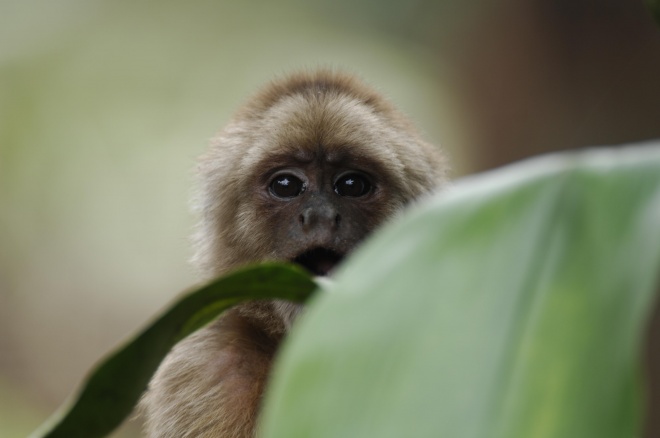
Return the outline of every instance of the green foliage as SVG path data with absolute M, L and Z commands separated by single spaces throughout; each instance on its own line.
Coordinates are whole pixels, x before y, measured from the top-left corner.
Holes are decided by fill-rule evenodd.
M 184 296 L 132 340 L 128 342 L 105 360 L 92 372 L 72 405 L 55 414 L 33 437 L 91 438 L 105 436 L 120 424 L 131 412 L 160 362 L 175 343 L 218 316 L 221 312 L 238 303 L 250 299 L 279 298 L 299 302 L 307 299 L 316 286 L 309 276 L 298 268 L 273 264 L 267 264 L 233 273 Z
M 356 252 L 304 315 L 284 347 L 265 401 L 262 431 L 266 438 L 327 437 L 415 437 L 584 438 L 632 437 L 638 432 L 641 407 L 637 388 L 641 334 L 649 312 L 660 264 L 660 146 L 557 155 L 535 160 L 463 181 L 396 220 Z M 270 297 L 306 299 L 314 285 L 310 279 L 296 270 L 269 266 L 236 273 L 184 298 L 93 373 L 74 406 L 48 431 L 34 436 L 94 437 L 108 432 L 128 414 L 158 363 L 172 344 L 241 299 Z
M 658 25 L 660 25 L 660 0 L 646 0 L 646 2 L 652 13 Z
M 336 282 L 309 310 L 291 337 L 278 365 L 266 404 L 263 426 L 266 438 L 325 437 L 416 437 L 581 438 L 632 437 L 638 432 L 640 411 L 636 383 L 642 326 L 649 310 L 660 261 L 660 147 L 557 155 L 507 168 L 461 183 L 391 226 L 360 250 L 336 277 Z

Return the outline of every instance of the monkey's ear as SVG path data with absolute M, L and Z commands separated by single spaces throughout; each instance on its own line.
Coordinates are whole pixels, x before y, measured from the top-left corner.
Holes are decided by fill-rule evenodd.
M 609 438 L 638 435 L 643 403 L 639 396 L 640 343 L 660 274 L 660 142 L 654 147 L 604 150 L 542 158 L 463 181 L 394 221 L 359 248 L 334 276 L 335 284 L 310 305 L 280 352 L 265 399 L 260 436 L 267 438 L 310 437 L 558 437 Z
M 303 269 L 293 265 L 269 263 L 239 270 L 222 277 L 200 288 L 186 293 L 136 336 L 102 361 L 90 374 L 77 395 L 50 418 L 31 437 L 93 438 L 105 436 L 117 427 L 131 413 L 163 358 L 177 342 L 216 318 L 224 311 L 241 302 L 256 299 L 280 299 L 298 302 L 305 302 L 318 286 Z

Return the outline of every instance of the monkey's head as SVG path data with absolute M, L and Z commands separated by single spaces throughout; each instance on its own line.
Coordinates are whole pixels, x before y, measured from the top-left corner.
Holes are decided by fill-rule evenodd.
M 202 186 L 197 202 L 202 218 L 196 237 L 197 252 L 195 260 L 206 276 L 211 277 L 243 264 L 269 260 L 292 261 L 303 266 L 316 275 L 327 275 L 361 241 L 376 227 L 410 201 L 443 183 L 446 167 L 442 153 L 422 140 L 411 123 L 378 94 L 352 77 L 323 70 L 295 75 L 271 84 L 250 100 L 211 144 L 210 151 L 201 159 L 200 170 Z

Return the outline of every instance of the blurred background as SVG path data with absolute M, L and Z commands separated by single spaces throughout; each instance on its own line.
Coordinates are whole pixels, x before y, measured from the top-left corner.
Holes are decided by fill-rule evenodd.
M 120 0 L 0 0 L 0 436 L 25 437 L 72 392 L 95 361 L 140 327 L 177 294 L 197 281 L 187 262 L 190 254 L 188 236 L 195 219 L 187 212 L 196 158 L 245 98 L 274 76 L 305 67 L 334 66 L 358 74 L 384 93 L 421 127 L 428 139 L 448 150 L 456 177 L 548 151 L 660 138 L 660 32 L 641 0 L 357 0 L 132 1 Z M 132 420 L 114 437 L 138 437 L 139 424 Z

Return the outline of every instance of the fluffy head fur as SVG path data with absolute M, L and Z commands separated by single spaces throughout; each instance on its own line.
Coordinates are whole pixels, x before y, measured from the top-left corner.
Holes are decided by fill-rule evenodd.
M 200 166 L 201 186 L 196 203 L 201 219 L 195 238 L 196 253 L 193 260 L 204 276 L 210 278 L 236 266 L 250 262 L 280 259 L 282 255 L 271 244 L 269 225 L 250 192 L 264 168 L 273 165 L 283 155 L 314 153 L 319 149 L 338 156 L 346 152 L 377 165 L 382 176 L 392 187 L 392 197 L 383 204 L 383 217 L 389 216 L 407 202 L 440 185 L 445 179 L 446 164 L 443 156 L 438 150 L 421 139 L 413 125 L 384 98 L 352 76 L 323 70 L 310 73 L 300 73 L 272 83 L 251 99 L 213 141 L 207 154 L 202 157 Z

